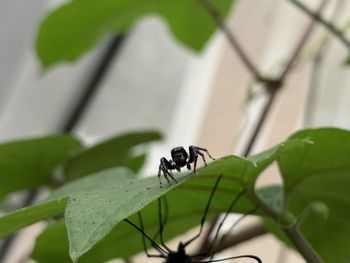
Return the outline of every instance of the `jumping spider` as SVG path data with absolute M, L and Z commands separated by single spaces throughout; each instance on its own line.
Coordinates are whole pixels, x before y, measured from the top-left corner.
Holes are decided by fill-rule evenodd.
M 203 152 L 207 153 L 207 154 L 212 160 L 216 160 L 210 154 L 207 149 L 195 146 L 189 146 L 189 155 L 184 148 L 180 146 L 181 147 L 176 147 L 171 150 L 171 155 L 172 159 L 168 160 L 166 158 L 162 157 L 160 161 L 158 176 L 161 188 L 162 186 L 160 176 L 163 171 L 164 176 L 170 185 L 170 179 L 169 181 L 168 174 L 171 179 L 178 183 L 176 179 L 173 176 L 171 170 L 175 170 L 175 169 L 179 172 L 185 165 L 189 171 L 191 168 L 191 163 L 194 163 L 194 167 L 193 172 L 196 173 L 196 168 L 198 155 L 200 155 L 206 167 L 207 164 Z

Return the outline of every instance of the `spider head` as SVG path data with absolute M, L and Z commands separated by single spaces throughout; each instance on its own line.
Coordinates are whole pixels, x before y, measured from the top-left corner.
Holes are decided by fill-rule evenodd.
M 176 165 L 180 167 L 183 167 L 188 164 L 187 163 L 188 155 L 186 151 L 183 147 L 176 147 L 171 150 L 171 155 L 173 160 Z

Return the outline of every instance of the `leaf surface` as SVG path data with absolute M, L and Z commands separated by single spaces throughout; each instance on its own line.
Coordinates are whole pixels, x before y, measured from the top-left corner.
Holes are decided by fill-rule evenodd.
M 0 145 L 0 199 L 9 193 L 18 190 L 29 189 L 44 185 L 53 185 L 54 181 L 53 176 L 55 169 L 64 164 L 71 155 L 82 148 L 81 143 L 75 137 L 68 135 L 56 135 L 58 136 L 53 136 L 15 141 L 3 144 Z
M 106 237 L 110 233 L 119 233 L 112 230 L 118 223 L 142 209 L 147 224 L 157 230 L 157 206 L 148 205 L 167 192 L 167 198 L 172 205 L 169 210 L 169 229 L 171 224 L 178 224 L 176 230 L 168 231 L 173 235 L 166 235 L 167 239 L 189 228 L 199 223 L 201 215 L 205 206 L 208 201 L 208 197 L 218 176 L 223 176 L 212 204 L 212 209 L 209 216 L 221 212 L 225 212 L 231 202 L 243 189 L 247 189 L 234 211 L 246 212 L 252 209 L 257 205 L 250 197 L 253 191 L 256 177 L 281 154 L 296 147 L 303 147 L 305 141 L 295 140 L 280 145 L 253 158 L 254 162 L 234 156 L 229 156 L 216 160 L 206 167 L 199 169 L 196 175 L 190 174 L 177 174 L 180 185 L 165 185 L 161 189 L 157 177 L 131 180 L 117 186 L 102 188 L 94 192 L 82 193 L 71 197 L 68 203 L 65 215 L 70 245 L 70 255 L 74 262 L 87 252 Z M 134 245 L 127 248 L 125 238 L 122 242 L 118 242 L 112 237 L 114 244 L 118 243 L 121 247 L 120 251 L 113 250 L 115 256 L 129 256 L 138 251 L 142 247 Z M 127 235 L 134 242 L 135 235 L 141 235 L 134 229 L 130 229 L 136 233 Z M 93 250 L 86 260 L 92 259 Z M 119 234 L 125 232 L 120 230 Z M 183 222 L 179 219 L 183 217 Z M 81 262 L 85 262 L 83 257 Z M 94 259 L 97 263 L 99 259 Z
M 304 148 L 300 148 L 294 151 L 291 151 L 281 156 L 278 162 L 284 180 L 286 196 L 286 207 L 297 216 L 303 213 L 308 207 L 323 203 L 329 212 L 321 211 L 315 212 L 316 209 L 312 209 L 306 215 L 300 227 L 302 232 L 306 238 L 326 262 L 341 263 L 348 261 L 350 257 L 350 251 L 345 248 L 350 247 L 349 239 L 350 231 L 350 197 L 349 193 L 350 181 L 350 164 L 349 160 L 350 152 L 350 132 L 344 130 L 332 128 L 324 128 L 320 129 L 311 129 L 298 132 L 291 136 L 291 139 L 309 138 L 313 143 Z
M 87 191 L 108 185 L 118 184 L 123 181 L 128 180 L 134 177 L 133 173 L 124 168 L 116 168 L 112 169 L 109 169 L 71 182 L 58 189 L 51 194 L 48 199 L 36 205 L 24 208 L 0 217 L 0 239 L 20 229 L 38 221 L 46 219 L 55 216 L 63 214 L 67 203 L 68 197 L 74 193 Z

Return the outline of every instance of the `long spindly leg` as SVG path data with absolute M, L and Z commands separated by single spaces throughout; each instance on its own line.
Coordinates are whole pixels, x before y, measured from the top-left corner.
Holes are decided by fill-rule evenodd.
M 236 220 L 235 221 L 230 227 L 228 231 L 225 232 L 220 239 L 221 240 L 217 243 L 222 243 L 235 226 L 237 226 L 243 219 L 249 215 L 253 214 L 259 207 L 260 206 L 257 206 L 255 207 L 246 213 L 242 215 Z
M 163 237 L 164 224 L 166 223 L 167 219 L 167 212 L 168 212 L 166 200 L 165 199 L 166 207 L 166 212 L 165 223 L 163 222 L 162 211 L 162 197 L 158 198 L 158 211 L 159 227 L 160 241 L 162 246 L 169 252 L 171 251 L 165 244 Z
M 198 261 L 190 261 L 193 263 L 207 263 L 216 262 L 220 262 L 228 260 L 243 258 L 249 258 L 254 260 L 259 263 L 262 263 L 262 261 L 258 256 L 252 255 L 241 255 L 239 256 L 229 257 L 221 259 L 210 260 Z
M 219 224 L 218 228 L 217 229 L 214 237 L 209 247 L 208 251 L 214 251 L 213 248 L 213 247 L 216 243 L 219 233 L 223 225 L 227 218 L 227 217 L 231 212 L 234 206 L 238 201 L 244 194 L 246 190 L 245 189 L 242 191 L 237 195 L 235 197 L 231 203 L 228 209 L 223 217 L 223 218 Z M 211 261 L 214 256 L 214 252 L 213 252 L 210 258 Z
M 222 177 L 222 175 L 220 175 L 217 179 L 211 192 L 206 206 L 202 217 L 201 220 L 199 233 L 197 235 L 185 242 L 184 243 L 184 247 L 188 246 L 191 243 L 195 240 L 201 235 L 208 211 L 211 204 L 212 199 L 220 181 Z
M 145 252 L 148 258 L 149 257 L 154 257 L 163 258 L 167 258 L 168 253 L 161 247 L 151 238 L 145 233 L 141 214 L 139 211 L 139 218 L 141 227 L 138 226 L 129 220 L 128 219 L 124 219 L 124 221 L 128 223 L 142 234 L 142 238 L 143 246 Z M 149 254 L 147 250 L 146 241 L 144 240 L 148 239 L 150 241 L 152 245 L 160 254 Z
M 164 202 L 164 218 L 162 215 L 163 219 L 162 222 L 163 228 L 164 230 L 164 226 L 167 224 L 168 218 L 168 213 L 169 207 L 168 209 L 168 204 L 166 196 L 161 197 L 163 198 Z M 160 233 L 160 230 L 159 228 L 153 237 L 153 241 L 154 239 L 155 241 Z

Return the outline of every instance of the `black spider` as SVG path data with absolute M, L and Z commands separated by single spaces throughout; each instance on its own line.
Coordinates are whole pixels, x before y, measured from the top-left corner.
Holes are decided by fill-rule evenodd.
M 210 195 L 201 220 L 199 233 L 185 242 L 179 242 L 177 250 L 173 250 L 166 246 L 163 237 L 163 228 L 167 221 L 168 206 L 166 201 L 165 203 L 165 217 L 162 219 L 162 211 L 161 198 L 158 199 L 159 232 L 152 238 L 144 232 L 145 231 L 141 213 L 139 212 L 140 227 L 127 219 L 123 219 L 142 234 L 142 240 L 145 253 L 148 257 L 159 258 L 163 258 L 165 263 L 201 263 L 218 262 L 233 259 L 245 258 L 253 260 L 257 263 L 262 263 L 261 259 L 257 256 L 253 255 L 242 255 L 230 257 L 222 259 L 213 259 L 214 255 L 214 247 L 217 243 L 219 233 L 223 224 L 227 218 L 228 214 L 232 211 L 233 207 L 240 198 L 245 192 L 244 190 L 235 196 L 223 218 L 220 222 L 213 239 L 211 243 L 208 247 L 207 252 L 198 254 L 191 255 L 186 252 L 186 247 L 194 241 L 199 238 L 202 232 L 204 223 L 213 197 L 222 176 L 219 176 L 215 183 Z M 156 249 L 159 254 L 151 254 L 147 252 L 146 239 L 150 241 L 154 249 Z M 256 207 L 238 219 L 234 225 L 244 217 L 249 214 L 255 211 Z M 161 246 L 154 240 L 159 234 Z M 210 260 L 200 260 L 206 257 Z M 221 242 L 224 239 L 225 235 L 221 238 Z
M 161 187 L 162 185 L 160 177 L 163 171 L 164 176 L 170 185 L 170 179 L 169 181 L 168 174 L 177 184 L 177 180 L 173 176 L 171 170 L 175 170 L 180 171 L 185 165 L 189 171 L 191 169 L 191 164 L 194 163 L 194 167 L 193 171 L 196 172 L 197 160 L 199 154 L 201 157 L 206 167 L 207 164 L 204 155 L 204 151 L 212 160 L 216 160 L 210 154 L 207 149 L 195 146 L 189 146 L 189 155 L 184 148 L 180 146 L 172 149 L 171 154 L 172 159 L 168 160 L 163 157 L 160 159 L 160 163 L 159 167 L 158 176 Z

